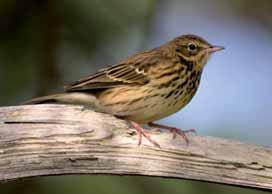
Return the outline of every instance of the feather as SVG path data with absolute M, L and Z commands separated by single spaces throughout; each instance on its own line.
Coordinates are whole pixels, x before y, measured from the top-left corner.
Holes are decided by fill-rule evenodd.
M 65 90 L 68 92 L 77 91 L 89 90 L 98 89 L 103 89 L 116 87 L 124 85 L 143 85 L 149 82 L 150 78 L 147 73 L 147 72 L 154 63 L 151 66 L 150 61 L 154 62 L 154 60 L 150 60 L 150 56 L 153 56 L 158 61 L 160 60 L 156 54 L 150 55 L 150 52 L 156 53 L 155 50 L 151 50 L 151 51 L 139 54 L 137 54 L 118 64 L 102 69 L 96 73 L 92 75 L 86 77 L 71 84 L 65 86 Z

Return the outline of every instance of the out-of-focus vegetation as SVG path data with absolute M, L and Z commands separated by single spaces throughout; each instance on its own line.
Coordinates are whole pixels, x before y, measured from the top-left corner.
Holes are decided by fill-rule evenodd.
M 136 2 L 132 1 L 119 0 L 113 1 L 89 1 L 85 0 L 75 1 L 33 0 L 16 1 L 2 0 L 0 4 L 0 43 L 1 90 L 7 92 L 1 92 L 0 103 L 4 105 L 20 101 L 25 97 L 44 94 L 49 90 L 60 86 L 64 79 L 71 79 L 71 74 L 82 73 L 82 68 L 94 68 L 91 63 L 93 55 L 96 55 L 96 51 L 100 50 L 101 57 L 105 63 L 109 63 L 112 55 L 117 52 L 125 37 L 132 33 L 135 34 L 137 43 L 143 40 L 150 24 L 155 7 L 153 1 L 149 1 L 141 0 Z M 113 47 L 110 43 L 115 41 L 117 44 Z M 103 51 L 111 48 L 111 52 L 105 52 Z M 73 76 L 74 79 L 79 76 Z
M 76 0 L 0 0 L 0 105 L 15 105 L 34 96 L 46 94 L 62 89 L 62 85 L 67 82 L 74 81 L 82 76 L 89 74 L 108 64 L 112 64 L 138 51 L 154 47 L 178 35 L 185 33 L 195 33 L 203 36 L 213 43 L 223 45 L 228 49 L 212 59 L 205 71 L 199 92 L 190 105 L 183 111 L 163 121 L 168 124 L 186 128 L 187 126 L 200 128 L 200 134 L 237 138 L 255 143 L 262 143 L 270 145 L 272 123 L 270 118 L 272 114 L 271 92 L 272 72 L 271 60 L 272 46 L 272 0 L 225 0 L 221 1 L 211 0 L 194 0 L 190 1 L 180 0 L 136 0 Z M 60 176 L 39 178 L 0 183 L 0 193 L 6 194 L 69 193 L 180 193 L 264 193 L 259 191 L 220 185 L 190 181 L 140 177 L 80 176 Z M 179 114 L 182 114 L 182 123 L 180 123 Z

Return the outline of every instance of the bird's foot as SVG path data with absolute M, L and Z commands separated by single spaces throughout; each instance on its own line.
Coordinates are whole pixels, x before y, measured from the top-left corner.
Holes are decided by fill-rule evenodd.
M 146 130 L 137 123 L 132 121 L 130 121 L 131 124 L 134 129 L 136 129 L 136 130 L 138 133 L 139 134 L 139 138 L 138 145 L 141 145 L 142 141 L 142 136 L 143 136 L 150 142 L 155 146 L 159 148 L 160 148 L 160 146 L 156 141 L 152 140 L 150 136 L 147 134 L 148 133 L 144 131 Z
M 175 139 L 177 135 L 181 136 L 185 141 L 187 145 L 189 144 L 189 140 L 187 136 L 187 133 L 193 132 L 191 133 L 196 133 L 196 130 L 195 129 L 183 130 L 178 128 L 162 125 L 154 123 L 150 122 L 152 123 L 148 123 L 148 127 L 149 126 L 153 128 L 160 129 L 165 129 L 171 131 L 173 134 L 173 139 Z

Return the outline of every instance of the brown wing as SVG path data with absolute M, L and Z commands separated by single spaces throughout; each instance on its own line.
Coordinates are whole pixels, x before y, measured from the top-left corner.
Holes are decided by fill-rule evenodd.
M 147 74 L 147 72 L 154 60 L 151 59 L 155 58 L 158 59 L 158 57 L 153 55 L 153 53 L 149 52 L 139 54 L 135 55 L 128 59 L 120 63 L 101 70 L 94 74 L 89 76 L 82 79 L 65 87 L 66 91 L 77 91 L 97 89 L 108 88 L 116 87 L 122 85 L 141 85 L 145 84 L 149 82 L 149 77 Z

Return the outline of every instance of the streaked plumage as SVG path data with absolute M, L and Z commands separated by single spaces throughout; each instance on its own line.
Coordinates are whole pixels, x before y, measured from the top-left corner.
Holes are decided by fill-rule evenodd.
M 222 47 L 213 46 L 203 39 L 194 35 L 183 35 L 157 48 L 144 52 L 136 54 L 117 64 L 100 70 L 96 73 L 80 80 L 65 87 L 65 93 L 42 97 L 31 100 L 30 103 L 39 103 L 54 102 L 78 104 L 82 104 L 90 106 L 97 111 L 108 113 L 133 122 L 135 124 L 152 124 L 152 122 L 170 115 L 178 111 L 188 104 L 197 91 L 203 69 L 211 53 L 222 49 Z M 139 133 L 144 133 L 142 129 Z

